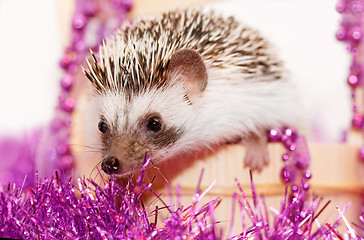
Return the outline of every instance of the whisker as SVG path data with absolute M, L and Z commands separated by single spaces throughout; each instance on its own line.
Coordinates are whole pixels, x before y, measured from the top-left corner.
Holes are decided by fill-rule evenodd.
M 90 146 L 88 145 L 76 144 L 71 143 L 67 145 L 75 147 L 81 147 L 91 149 L 89 150 L 77 149 L 76 152 L 73 148 L 73 153 L 102 153 L 102 148 L 100 147 Z
M 97 167 L 101 164 L 103 160 L 101 159 L 93 168 L 89 176 L 90 180 L 91 179 L 95 180 L 99 173 L 99 172 L 98 170 L 95 176 L 94 179 L 92 177 L 93 172 L 95 171 Z
M 102 153 L 102 151 L 95 150 L 83 151 L 79 150 L 81 151 L 73 151 L 73 153 Z
M 156 166 L 152 160 L 149 162 L 151 162 L 151 166 L 159 172 L 167 184 L 170 185 L 170 183 L 166 177 L 164 176 L 159 167 Z
M 92 149 L 100 151 L 103 149 L 98 147 L 93 146 L 78 144 L 74 144 L 70 143 L 69 146 L 83 147 Z

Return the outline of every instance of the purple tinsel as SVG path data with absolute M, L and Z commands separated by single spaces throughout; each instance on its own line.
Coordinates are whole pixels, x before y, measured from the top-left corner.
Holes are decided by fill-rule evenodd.
M 214 210 L 221 200 L 218 198 L 210 201 L 204 205 L 200 203 L 201 199 L 208 190 L 201 194 L 198 187 L 192 203 L 189 207 L 182 206 L 177 197 L 177 204 L 167 205 L 151 188 L 152 182 L 146 184 L 143 180 L 144 171 L 150 160 L 148 158 L 136 182 L 131 181 L 125 186 L 119 185 L 115 179 L 106 182 L 103 188 L 92 180 L 78 180 L 77 186 L 73 185 L 71 180 L 61 180 L 58 174 L 50 179 L 38 180 L 36 186 L 25 192 L 23 188 L 13 184 L 4 185 L 0 193 L 0 237 L 30 239 L 222 239 L 222 232 L 214 215 Z M 259 198 L 252 180 L 253 204 L 251 205 L 239 183 L 237 185 L 240 192 L 233 195 L 234 205 L 239 204 L 243 224 L 241 232 L 238 236 L 232 236 L 232 228 L 228 239 L 353 239 L 357 236 L 352 228 L 348 225 L 348 232 L 341 236 L 336 229 L 339 220 L 331 225 L 329 224 L 318 225 L 317 217 L 327 205 L 320 208 L 321 199 L 315 199 L 311 202 L 304 201 L 303 186 L 292 196 L 285 194 L 280 210 L 270 209 L 275 215 L 274 220 L 271 224 L 268 220 L 269 214 L 263 197 Z M 158 201 L 146 206 L 142 198 L 145 192 L 152 192 Z M 158 219 L 163 212 L 168 214 L 165 219 Z M 252 222 L 248 226 L 245 216 Z M 344 217 L 340 211 L 339 219 Z
M 13 184 L 3 187 L 0 193 L 0 237 L 30 239 L 172 239 L 176 239 L 179 235 L 181 239 L 220 239 L 213 228 L 207 220 L 209 213 L 218 202 L 218 200 L 212 201 L 199 208 L 196 204 L 185 208 L 181 206 L 177 208 L 166 205 L 161 199 L 162 205 L 159 209 L 144 205 L 142 197 L 147 190 L 153 192 L 150 187 L 152 183 L 147 184 L 143 183 L 143 170 L 136 183 L 130 182 L 125 186 L 119 185 L 114 178 L 108 182 L 102 187 L 91 180 L 84 180 L 78 179 L 78 187 L 76 188 L 71 184 L 71 180 L 66 181 L 61 180 L 58 176 L 38 182 L 35 187 L 24 193 L 22 188 Z M 162 222 L 158 223 L 158 216 L 161 211 L 168 211 L 168 217 Z M 149 220 L 152 215 L 154 220 Z
M 347 206 L 343 212 L 338 211 L 340 215 L 333 224 L 326 223 L 322 225 L 318 222 L 317 218 L 330 203 L 329 200 L 323 207 L 319 207 L 324 199 L 313 198 L 311 202 L 306 199 L 303 181 L 298 190 L 289 196 L 286 186 L 286 192 L 281 204 L 281 209 L 278 210 L 271 207 L 270 210 L 275 214 L 273 222 L 269 222 L 269 216 L 264 197 L 258 197 L 253 181 L 251 171 L 251 187 L 253 195 L 253 206 L 251 206 L 245 193 L 237 180 L 236 183 L 240 191 L 240 195 L 233 194 L 234 204 L 238 203 L 242 214 L 243 224 L 243 230 L 241 234 L 228 239 L 268 239 L 272 240 L 281 239 L 294 240 L 307 239 L 358 239 L 359 237 L 351 226 L 347 224 L 348 233 L 341 234 L 336 229 L 341 219 L 346 220 L 343 214 L 346 210 Z M 246 229 L 245 225 L 244 216 L 248 216 L 252 225 Z

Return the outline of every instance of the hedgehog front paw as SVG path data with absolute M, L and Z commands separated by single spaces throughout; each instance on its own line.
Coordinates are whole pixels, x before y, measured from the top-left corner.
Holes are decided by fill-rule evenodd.
M 245 159 L 244 163 L 245 167 L 248 167 L 253 170 L 257 170 L 261 171 L 264 165 L 267 165 L 269 162 L 269 156 L 267 144 L 267 139 L 265 135 L 257 136 L 258 135 L 254 135 L 244 140 L 244 143 L 246 147 L 246 152 Z

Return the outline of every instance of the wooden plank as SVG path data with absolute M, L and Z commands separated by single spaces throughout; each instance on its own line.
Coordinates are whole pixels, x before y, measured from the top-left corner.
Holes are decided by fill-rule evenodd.
M 75 0 L 57 0 L 58 16 L 59 22 L 59 26 L 62 46 L 65 47 L 69 44 L 71 29 L 71 21 L 75 6 Z
M 160 0 L 156 1 L 146 0 L 136 0 L 138 1 L 134 1 L 134 7 L 131 13 L 132 17 L 145 15 L 149 15 L 155 13 L 169 10 L 177 8 L 183 8 L 203 3 L 203 2 L 207 2 L 207 0 L 176 0 L 172 1 L 168 0 Z

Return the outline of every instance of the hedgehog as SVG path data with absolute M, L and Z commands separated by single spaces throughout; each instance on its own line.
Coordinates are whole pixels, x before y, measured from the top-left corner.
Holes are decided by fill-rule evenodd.
M 269 160 L 267 146 L 267 130 L 271 128 L 295 125 L 301 118 L 293 85 L 286 76 L 282 61 L 278 58 L 269 42 L 256 31 L 238 21 L 233 17 L 223 17 L 213 11 L 205 11 L 193 9 L 174 10 L 151 17 L 138 19 L 133 24 L 125 23 L 113 37 L 104 41 L 97 56 L 92 53 L 87 60 L 87 69 L 83 71 L 91 83 L 100 113 L 98 127 L 102 148 L 102 170 L 109 175 L 120 176 L 131 173 L 142 167 L 145 153 L 156 163 L 230 142 L 241 142 L 247 147 L 244 164 L 252 169 L 261 169 Z

